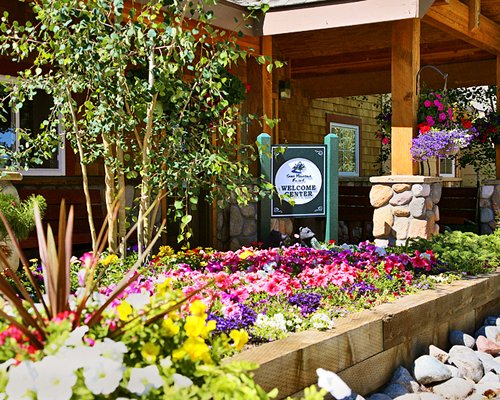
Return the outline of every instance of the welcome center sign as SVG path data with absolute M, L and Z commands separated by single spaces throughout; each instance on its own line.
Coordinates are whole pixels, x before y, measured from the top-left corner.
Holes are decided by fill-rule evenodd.
M 272 183 L 275 187 L 276 191 L 271 202 L 271 217 L 298 217 L 325 216 L 325 205 L 326 197 L 325 182 L 326 160 L 326 145 L 292 145 L 280 146 L 272 146 L 271 171 Z

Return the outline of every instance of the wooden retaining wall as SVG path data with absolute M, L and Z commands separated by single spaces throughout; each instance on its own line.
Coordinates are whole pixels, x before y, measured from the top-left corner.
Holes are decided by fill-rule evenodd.
M 396 368 L 401 365 L 411 368 L 412 361 L 419 356 L 428 353 L 428 345 L 433 344 L 441 348 L 448 348 L 448 331 L 458 329 L 471 334 L 481 326 L 485 315 L 500 314 L 500 268 L 495 273 L 469 278 L 401 298 L 392 303 L 385 304 L 337 320 L 335 328 L 329 332 L 307 331 L 294 334 L 282 340 L 266 344 L 233 356 L 231 360 L 244 360 L 257 363 L 261 366 L 254 372 L 255 380 L 267 391 L 277 387 L 279 391 L 278 399 L 297 394 L 317 381 L 316 369 L 320 367 L 336 372 L 353 390 L 362 395 L 376 391 L 388 381 Z

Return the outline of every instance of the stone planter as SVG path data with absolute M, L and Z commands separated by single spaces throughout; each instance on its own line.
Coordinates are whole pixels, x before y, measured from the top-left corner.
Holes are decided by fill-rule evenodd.
M 19 196 L 17 191 L 15 187 L 13 186 L 12 181 L 18 181 L 22 180 L 22 174 L 15 172 L 6 172 L 6 176 L 0 177 L 0 192 L 6 194 L 12 195 L 19 201 Z M 16 249 L 11 242 L 9 236 L 7 238 L 0 242 L 0 252 L 2 248 L 5 245 L 5 250 L 9 263 L 13 270 L 17 270 L 19 263 L 19 256 Z M 0 270 L 4 268 L 0 264 Z

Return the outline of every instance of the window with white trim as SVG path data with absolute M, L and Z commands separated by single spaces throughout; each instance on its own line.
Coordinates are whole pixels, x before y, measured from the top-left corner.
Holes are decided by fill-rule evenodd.
M 18 111 L 12 109 L 10 113 L 5 114 L 6 121 L 0 121 L 0 145 L 10 149 L 14 150 L 19 148 L 20 142 L 17 132 L 24 130 L 30 131 L 33 135 L 37 135 L 41 130 L 41 124 L 49 117 L 53 103 L 52 96 L 41 90 L 34 95 L 33 99 L 25 101 L 22 108 Z M 40 164 L 32 164 L 27 171 L 22 171 L 23 175 L 40 176 L 61 176 L 65 175 L 65 148 L 59 145 L 50 158 L 42 160 Z M 58 135 L 63 136 L 62 126 L 58 126 Z M 0 81 L 5 82 L 10 82 L 6 77 L 0 76 Z M 0 98 L 3 97 L 0 93 Z
M 439 160 L 440 176 L 445 177 L 455 177 L 455 159 L 451 159 L 445 158 Z
M 359 147 L 360 143 L 360 129 L 359 125 L 339 123 L 340 122 L 330 122 L 329 132 L 337 135 L 339 139 L 339 154 L 338 158 L 339 168 L 339 176 L 360 176 L 360 162 L 359 157 L 360 151 Z

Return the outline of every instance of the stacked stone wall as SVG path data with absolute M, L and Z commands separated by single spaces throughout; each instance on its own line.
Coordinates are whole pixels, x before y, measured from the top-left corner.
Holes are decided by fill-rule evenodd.
M 442 184 L 440 178 L 417 176 L 387 176 L 383 177 L 374 177 L 370 179 L 374 185 L 370 192 L 370 202 L 374 208 L 373 227 L 373 235 L 378 246 L 386 246 L 390 244 L 397 244 L 402 245 L 406 243 L 407 239 L 416 237 L 429 238 L 434 234 L 438 233 L 439 210 L 438 203 L 441 196 Z
M 487 234 L 492 233 L 497 226 L 496 223 L 496 217 L 500 210 L 500 180 L 490 180 L 485 182 L 481 188 L 480 211 L 481 233 Z

